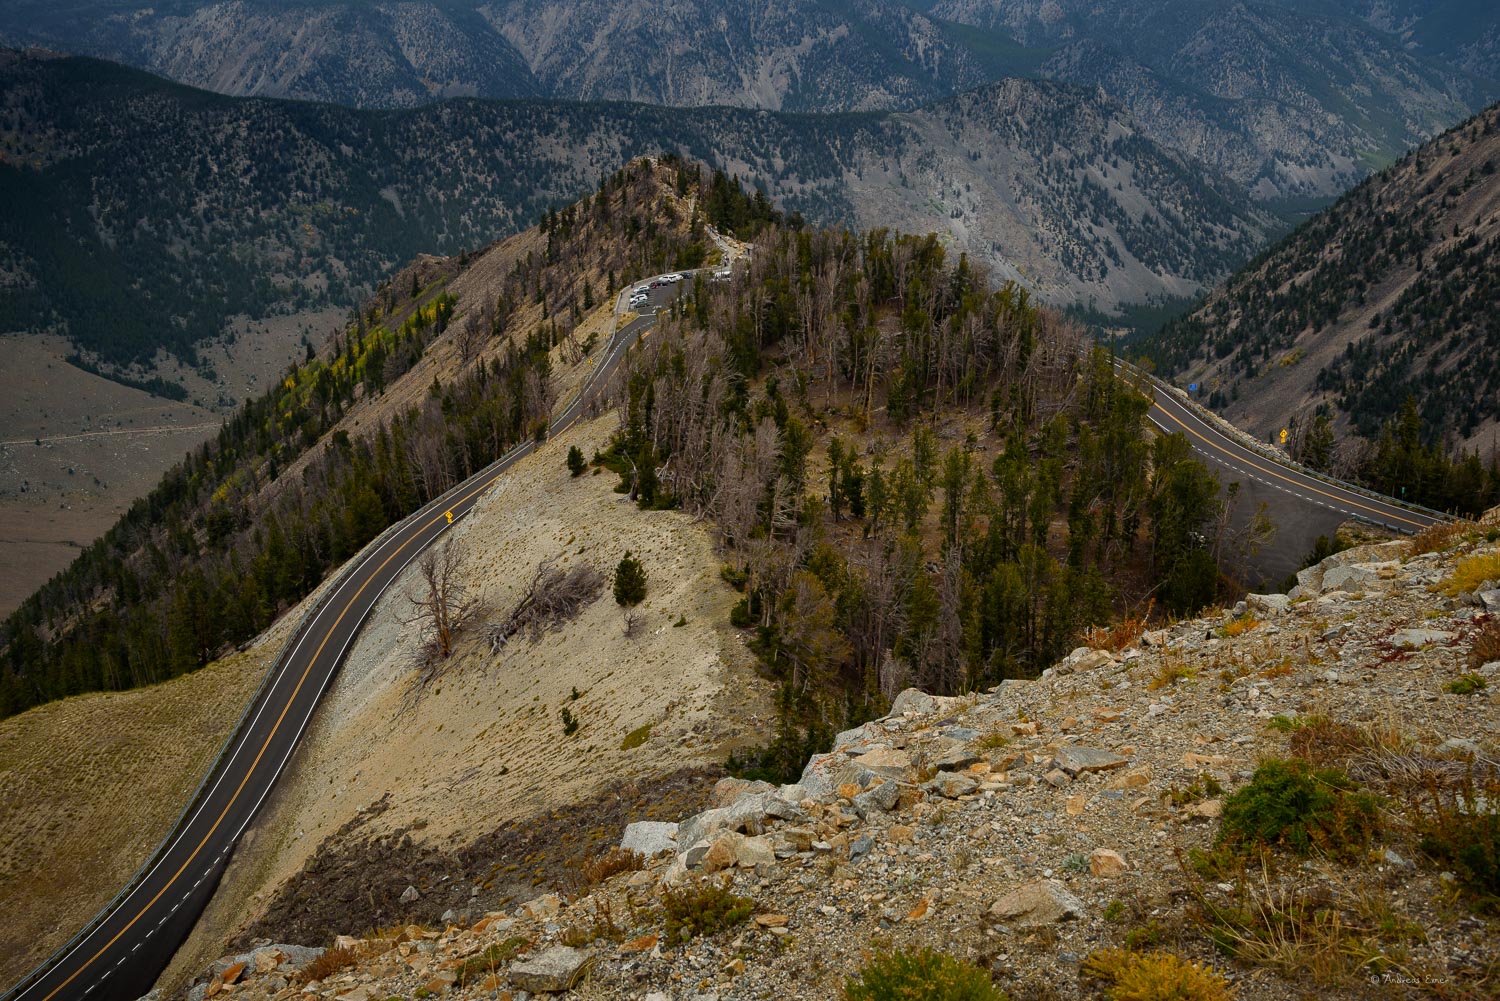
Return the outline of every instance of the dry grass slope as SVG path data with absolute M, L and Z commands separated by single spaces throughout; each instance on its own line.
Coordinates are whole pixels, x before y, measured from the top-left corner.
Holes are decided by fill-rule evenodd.
M 119 890 L 168 830 L 260 682 L 281 643 L 268 642 L 156 687 L 119 693 L 92 694 L 49 704 L 0 723 L 0 903 L 0 982 L 10 983 L 59 946 Z

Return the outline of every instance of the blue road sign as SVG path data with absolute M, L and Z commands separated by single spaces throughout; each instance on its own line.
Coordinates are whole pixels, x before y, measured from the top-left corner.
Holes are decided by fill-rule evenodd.
M 1190 392 L 1196 392 L 1198 387 L 1198 383 L 1190 383 L 1188 388 Z

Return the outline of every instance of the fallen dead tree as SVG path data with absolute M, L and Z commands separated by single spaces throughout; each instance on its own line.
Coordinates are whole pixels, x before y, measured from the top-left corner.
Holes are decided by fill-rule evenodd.
M 579 564 L 565 570 L 556 567 L 556 557 L 549 557 L 539 564 L 519 603 L 502 621 L 490 624 L 487 631 L 492 653 L 498 653 L 517 635 L 524 632 L 533 644 L 548 630 L 577 616 L 583 608 L 598 598 L 605 586 L 605 577 L 590 564 Z

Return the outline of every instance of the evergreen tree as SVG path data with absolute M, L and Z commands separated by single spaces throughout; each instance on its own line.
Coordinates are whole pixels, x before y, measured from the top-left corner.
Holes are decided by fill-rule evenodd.
M 633 607 L 641 603 L 646 596 L 647 576 L 641 561 L 627 551 L 618 564 L 614 575 L 613 592 L 616 602 L 623 607 Z
M 566 457 L 566 464 L 573 477 L 577 477 L 581 475 L 586 467 L 586 462 L 583 454 L 579 447 L 575 445 L 570 447 Z

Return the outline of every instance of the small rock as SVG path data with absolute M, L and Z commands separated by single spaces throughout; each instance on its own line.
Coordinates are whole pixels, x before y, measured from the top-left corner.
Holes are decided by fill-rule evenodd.
M 1106 788 L 1113 790 L 1120 790 L 1143 787 L 1149 783 L 1153 775 L 1152 767 L 1148 764 L 1130 768 L 1111 779 L 1107 784 Z
M 1169 632 L 1165 629 L 1144 631 L 1140 637 L 1140 641 L 1143 646 L 1154 648 L 1159 648 L 1165 646 L 1169 638 Z
M 755 915 L 753 919 L 754 923 L 760 927 L 765 928 L 784 927 L 788 925 L 790 920 L 789 916 L 782 914 L 776 914 L 765 914 Z
M 932 763 L 935 768 L 941 771 L 960 771 L 966 769 L 982 760 L 981 755 L 966 746 L 959 745 L 951 748 L 936 758 Z
M 1285 594 L 1252 594 L 1247 595 L 1245 600 L 1249 609 L 1259 615 L 1270 617 L 1282 614 L 1289 608 L 1291 599 Z
M 1098 878 L 1107 878 L 1125 872 L 1129 867 L 1123 855 L 1113 850 L 1100 848 L 1093 851 L 1090 856 L 1089 865 L 1091 874 Z
M 745 795 L 757 794 L 774 791 L 776 787 L 767 782 L 756 780 L 748 780 L 726 777 L 716 783 L 709 797 L 709 808 L 721 808 L 730 806 Z
M 1438 757 L 1453 758 L 1477 758 L 1481 755 L 1478 743 L 1466 738 L 1453 737 L 1445 740 L 1435 749 L 1435 753 Z
M 1077 745 L 1066 745 L 1057 752 L 1054 765 L 1073 776 L 1083 773 L 1100 772 L 1129 766 L 1128 758 L 1105 750 Z
M 925 790 L 952 799 L 972 793 L 977 789 L 979 784 L 977 780 L 967 774 L 954 772 L 942 772 L 921 787 Z
M 220 975 L 223 984 L 230 985 L 236 983 L 245 970 L 247 965 L 244 961 L 240 961 L 233 964 L 224 970 Z
M 1222 814 L 1222 801 L 1218 799 L 1208 799 L 1188 806 L 1185 811 L 1190 816 L 1203 819 L 1218 819 Z
M 532 992 L 560 992 L 570 990 L 594 963 L 594 956 L 589 952 L 565 946 L 554 946 L 527 960 L 513 963 L 509 975 L 512 984 L 521 989 Z
M 1046 773 L 1044 776 L 1045 781 L 1054 786 L 1060 788 L 1068 784 L 1071 780 L 1071 776 L 1065 771 L 1061 769 L 1055 768 Z
M 988 913 L 992 919 L 1024 929 L 1035 928 L 1085 916 L 1085 908 L 1081 901 L 1069 892 L 1061 882 L 1049 878 L 1018 886 L 1000 898 L 989 908 Z
M 399 902 L 403 904 L 410 904 L 416 901 L 420 898 L 420 894 L 414 885 L 409 885 L 399 898 Z
M 652 934 L 633 939 L 620 946 L 620 952 L 626 954 L 633 954 L 650 952 L 658 944 L 659 936 Z
M 554 918 L 560 913 L 562 905 L 561 898 L 555 894 L 547 894 L 522 904 L 518 910 L 518 916 L 535 920 L 545 921 Z
M 1393 646 L 1403 649 L 1416 650 L 1434 644 L 1447 644 L 1453 639 L 1454 633 L 1444 630 L 1421 628 L 1410 628 L 1397 631 L 1391 635 L 1390 641 Z
M 1412 867 L 1412 864 L 1392 849 L 1386 848 L 1383 853 L 1383 859 L 1386 863 L 1398 868 L 1406 869 Z
M 1036 722 L 1032 721 L 1014 723 L 1011 726 L 1012 732 L 1017 736 L 1035 736 L 1038 731 L 1038 726 Z
M 893 825 L 887 830 L 886 835 L 887 839 L 895 844 L 911 844 L 914 839 L 915 829 L 905 825 Z
M 877 811 L 888 812 L 894 808 L 899 800 L 900 790 L 896 782 L 886 781 L 854 797 L 852 801 L 854 810 L 862 819 L 866 819 Z

